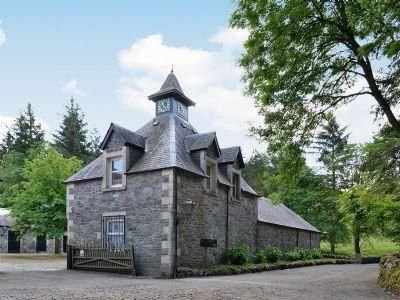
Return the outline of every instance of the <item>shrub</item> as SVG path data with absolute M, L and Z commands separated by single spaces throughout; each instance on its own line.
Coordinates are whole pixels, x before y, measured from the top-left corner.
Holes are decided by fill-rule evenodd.
M 266 255 L 267 261 L 272 263 L 276 262 L 282 258 L 283 256 L 283 254 L 281 250 L 275 247 L 271 246 L 270 245 L 267 249 L 267 251 Z
M 308 251 L 308 258 L 313 259 L 319 259 L 323 257 L 322 254 L 321 250 L 317 248 L 309 250 Z
M 248 260 L 249 246 L 247 245 L 243 245 L 239 247 L 238 246 L 229 248 L 228 251 L 227 255 L 229 263 L 236 265 L 241 265 L 245 264 Z
M 287 258 L 289 261 L 293 261 L 302 260 L 304 257 L 304 251 L 300 251 L 302 250 L 298 248 L 296 248 L 293 250 L 288 252 L 287 254 Z
M 258 264 L 263 263 L 266 261 L 266 255 L 264 251 L 263 250 L 259 250 L 254 256 L 253 259 L 254 263 Z

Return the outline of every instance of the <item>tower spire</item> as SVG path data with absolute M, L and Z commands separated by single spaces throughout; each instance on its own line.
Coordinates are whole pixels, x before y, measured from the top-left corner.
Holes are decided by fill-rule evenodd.
M 172 63 L 171 68 L 171 73 L 175 72 L 174 71 L 174 65 Z

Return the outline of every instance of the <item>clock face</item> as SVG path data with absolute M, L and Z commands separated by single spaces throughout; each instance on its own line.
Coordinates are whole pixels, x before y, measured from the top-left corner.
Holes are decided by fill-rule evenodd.
M 163 99 L 165 100 L 161 100 L 157 102 L 157 113 L 161 113 L 165 112 L 170 111 L 170 100 L 168 99 Z
M 186 111 L 187 113 L 186 108 L 187 110 L 186 105 L 185 107 L 182 103 L 178 102 L 177 105 L 177 110 L 178 114 L 184 117 L 186 117 Z

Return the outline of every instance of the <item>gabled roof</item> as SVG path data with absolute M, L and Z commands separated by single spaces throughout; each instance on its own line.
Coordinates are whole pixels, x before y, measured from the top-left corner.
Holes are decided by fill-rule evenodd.
M 204 150 L 208 149 L 211 145 L 214 141 L 215 142 L 217 149 L 218 154 L 221 155 L 221 150 L 218 143 L 217 137 L 215 132 L 208 132 L 210 133 L 194 134 L 190 135 L 185 138 L 187 150 L 189 151 Z
M 173 72 L 172 70 L 162 85 L 160 90 L 159 91 L 148 96 L 148 99 L 155 101 L 166 98 L 173 97 L 174 97 L 182 102 L 188 106 L 195 106 L 195 102 L 194 102 L 185 95 L 176 77 Z
M 108 140 L 113 132 L 115 132 L 120 135 L 121 139 L 122 138 L 126 145 L 134 146 L 145 150 L 146 138 L 125 128 L 118 125 L 114 123 L 111 123 L 109 128 L 105 137 L 100 145 L 100 149 L 104 150 L 104 148 L 106 145 Z
M 258 221 L 277 225 L 310 231 L 319 233 L 320 231 L 313 226 L 301 217 L 288 208 L 282 204 L 273 204 L 266 198 L 263 197 L 258 199 Z
M 219 163 L 221 164 L 226 163 L 233 163 L 237 158 L 242 169 L 245 166 L 240 146 L 233 146 L 235 147 L 223 148 L 221 150 L 221 155 L 219 159 Z

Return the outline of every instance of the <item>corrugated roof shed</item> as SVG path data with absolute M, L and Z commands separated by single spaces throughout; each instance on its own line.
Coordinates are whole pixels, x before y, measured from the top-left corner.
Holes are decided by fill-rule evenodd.
M 321 232 L 301 217 L 288 208 L 282 204 L 273 204 L 266 198 L 263 197 L 258 200 L 258 221 L 277 225 L 294 228 L 315 232 Z

